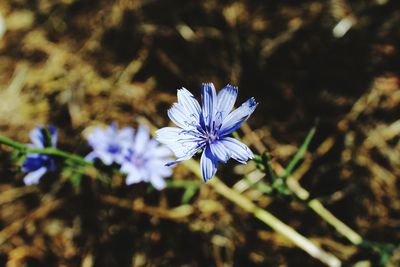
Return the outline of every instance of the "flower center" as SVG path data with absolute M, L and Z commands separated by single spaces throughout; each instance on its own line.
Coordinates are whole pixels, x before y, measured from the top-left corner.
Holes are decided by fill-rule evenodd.
M 108 148 L 107 149 L 108 152 L 112 154 L 116 154 L 120 152 L 121 149 L 119 145 L 117 144 L 109 144 Z
M 146 159 L 144 157 L 140 156 L 133 156 L 131 159 L 132 164 L 136 166 L 137 167 L 141 167 L 146 163 Z
M 213 133 L 214 134 L 209 134 L 207 137 L 207 141 L 210 143 L 212 143 L 219 138 L 217 134 Z

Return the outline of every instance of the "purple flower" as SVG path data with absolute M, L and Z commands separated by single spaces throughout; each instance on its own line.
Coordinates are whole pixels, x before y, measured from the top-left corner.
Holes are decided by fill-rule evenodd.
M 38 154 L 32 153 L 28 153 L 22 166 L 22 171 L 29 173 L 23 178 L 25 185 L 37 184 L 42 176 L 48 171 L 54 171 L 55 165 L 54 159 L 47 155 Z M 43 149 L 47 147 L 51 147 L 55 148 L 57 140 L 57 131 L 55 127 L 49 126 L 48 128 L 38 127 L 32 130 L 29 135 L 32 142 L 33 143 L 28 145 L 29 147 L 34 148 Z
M 106 128 L 96 127 L 87 137 L 89 145 L 92 147 L 93 151 L 84 158 L 91 161 L 97 158 L 101 160 L 105 165 L 111 165 L 112 163 L 116 163 L 121 164 L 124 159 L 124 154 L 130 145 L 132 141 L 133 133 L 133 129 L 128 127 L 119 130 L 114 122 L 112 125 Z
M 147 127 L 143 125 L 139 127 L 131 145 L 128 149 L 125 159 L 122 163 L 120 171 L 127 174 L 126 183 L 128 185 L 140 182 L 150 182 L 156 189 L 160 190 L 164 188 L 166 184 L 164 178 L 172 175 L 172 169 L 165 165 L 172 160 L 173 152 L 166 147 L 161 145 L 154 139 L 150 139 L 149 130 Z
M 234 111 L 232 111 L 238 92 L 238 88 L 228 85 L 221 89 L 217 96 L 213 83 L 207 83 L 202 85 L 202 110 L 198 102 L 190 92 L 186 88 L 179 89 L 177 95 L 178 99 L 178 103 L 174 103 L 168 113 L 169 118 L 179 127 L 166 127 L 161 129 L 156 132 L 157 140 L 162 143 L 167 145 L 173 151 L 177 158 L 175 161 L 168 164 L 171 165 L 190 158 L 198 151 L 202 148 L 203 151 L 200 162 L 202 176 L 205 182 L 212 178 L 216 173 L 218 162 L 227 162 L 229 158 L 233 158 L 239 162 L 244 163 L 253 158 L 253 154 L 246 145 L 235 139 L 227 136 L 240 127 L 242 123 L 248 119 L 255 109 L 257 105 L 254 98 L 250 98 Z

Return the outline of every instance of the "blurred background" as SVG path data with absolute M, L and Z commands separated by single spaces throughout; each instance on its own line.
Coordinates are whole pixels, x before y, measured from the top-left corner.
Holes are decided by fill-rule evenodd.
M 274 160 L 284 166 L 289 162 L 313 125 L 318 128 L 304 159 L 294 175 L 300 184 L 339 218 L 367 240 L 389 245 L 391 253 L 387 254 L 353 245 L 304 205 L 277 197 L 270 197 L 248 188 L 241 193 L 339 258 L 345 266 L 399 266 L 400 216 L 400 89 L 400 2 L 395 0 L 247 1 L 88 0 L 1 0 L 0 5 L 0 132 L 4 135 L 28 144 L 28 132 L 37 125 L 52 124 L 59 128 L 59 148 L 85 156 L 89 150 L 83 134 L 89 126 L 117 122 L 122 126 L 135 126 L 144 121 L 158 127 L 168 125 L 167 110 L 176 99 L 176 89 L 184 87 L 199 97 L 201 82 L 213 82 L 218 89 L 229 83 L 239 87 L 239 103 L 253 95 L 260 104 L 240 134 L 254 152 L 263 153 L 267 147 Z M 84 267 L 165 266 L 323 266 L 319 262 L 280 236 L 249 214 L 217 194 L 211 187 L 204 185 L 185 167 L 177 166 L 173 180 L 191 182 L 192 194 L 182 199 L 187 190 L 185 186 L 156 191 L 145 184 L 125 186 L 122 177 L 115 176 L 111 185 L 104 185 L 87 176 L 78 187 L 68 182 L 69 172 L 46 174 L 39 186 L 24 187 L 17 163 L 12 160 L 8 148 L 2 146 L 0 169 L 0 266 L 80 266 Z M 239 165 L 231 161 L 219 169 L 220 180 L 236 189 L 242 177 L 254 172 L 255 164 Z

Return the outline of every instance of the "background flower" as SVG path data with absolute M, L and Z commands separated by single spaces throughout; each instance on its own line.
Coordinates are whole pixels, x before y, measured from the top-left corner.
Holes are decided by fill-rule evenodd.
M 156 189 L 160 190 L 164 188 L 166 184 L 164 178 L 172 175 L 172 169 L 165 165 L 172 160 L 172 151 L 166 147 L 161 145 L 154 139 L 150 139 L 150 135 L 148 127 L 141 125 L 138 129 L 132 144 L 129 148 L 121 167 L 121 171 L 127 174 L 126 183 L 128 185 L 140 182 L 150 182 Z
M 121 164 L 124 159 L 124 154 L 131 143 L 134 131 L 132 128 L 128 127 L 118 130 L 117 124 L 113 123 L 112 125 L 106 128 L 101 127 L 97 127 L 91 132 L 89 134 L 87 138 L 89 145 L 92 147 L 93 151 L 84 158 L 91 161 L 97 158 L 101 160 L 105 165 L 111 165 L 112 163 L 116 163 Z
M 47 155 L 38 154 L 32 153 L 28 153 L 22 166 L 22 171 L 29 173 L 23 178 L 25 185 L 37 184 L 42 176 L 48 171 L 53 171 L 55 167 L 54 159 Z M 49 126 L 48 128 L 38 127 L 32 130 L 29 135 L 32 142 L 33 143 L 28 145 L 29 147 L 42 149 L 48 147 L 56 147 L 57 139 L 57 131 L 55 127 Z

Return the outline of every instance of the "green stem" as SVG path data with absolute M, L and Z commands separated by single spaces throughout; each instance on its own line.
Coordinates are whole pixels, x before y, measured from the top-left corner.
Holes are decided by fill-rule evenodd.
M 3 144 L 11 147 L 20 151 L 24 153 L 28 153 L 41 154 L 55 156 L 70 160 L 81 165 L 93 165 L 93 163 L 85 160 L 85 159 L 80 156 L 60 150 L 56 148 L 45 148 L 41 149 L 37 148 L 31 148 L 23 144 L 8 138 L 4 136 L 0 135 L 0 144 Z
M 169 188 L 182 188 L 195 187 L 199 187 L 200 185 L 201 184 L 197 181 L 180 180 L 176 180 L 172 179 L 166 181 L 168 189 Z
M 26 145 L 23 144 L 8 138 L 4 136 L 0 135 L 0 143 L 14 148 L 21 151 L 25 151 L 27 149 Z
M 292 174 L 295 168 L 298 163 L 304 156 L 313 137 L 315 135 L 316 129 L 314 126 L 309 132 L 305 140 L 298 150 L 293 158 L 289 163 L 287 166 L 283 175 L 282 178 L 286 180 L 288 176 Z

